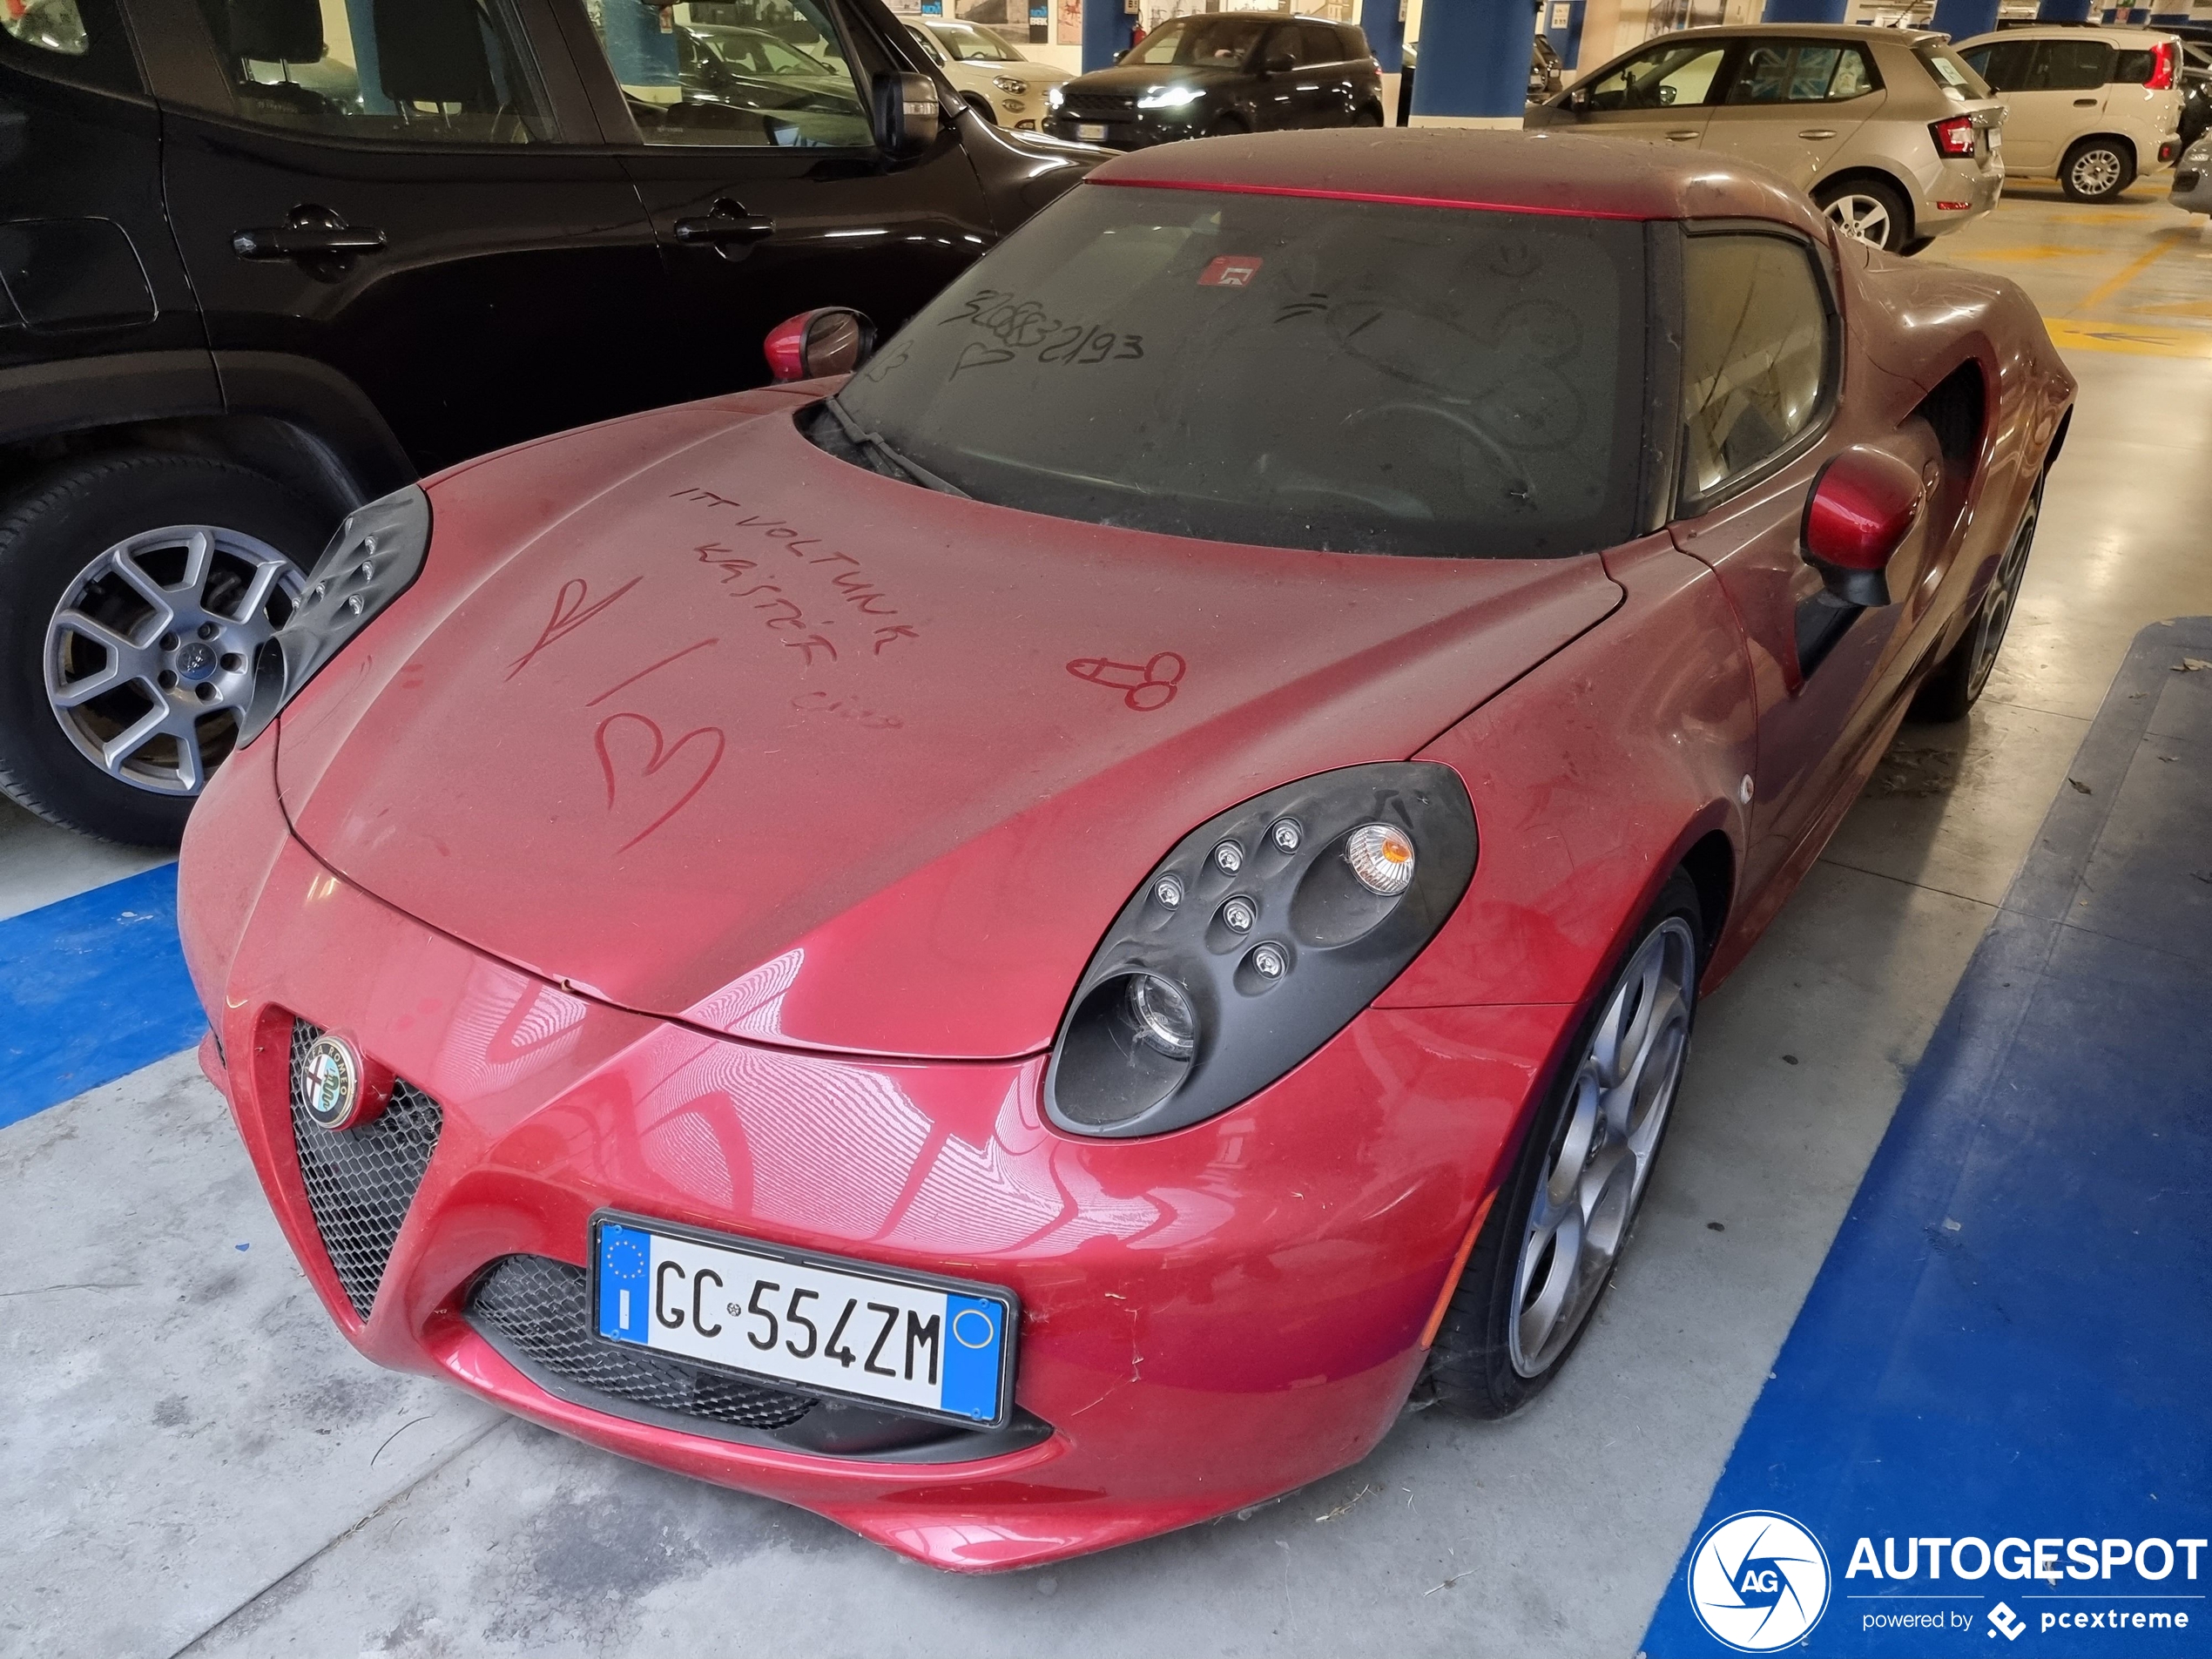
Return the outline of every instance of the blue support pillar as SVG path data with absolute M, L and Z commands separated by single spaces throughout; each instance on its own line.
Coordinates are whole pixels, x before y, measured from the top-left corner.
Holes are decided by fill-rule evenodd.
M 1931 27 L 1959 41 L 1996 30 L 2000 0 L 1939 0 Z
M 1518 119 L 1525 109 L 1536 16 L 1528 0 L 1424 0 L 1412 116 L 1417 125 L 1432 117 L 1450 119 Z
M 1403 20 L 1400 11 L 1401 0 L 1362 0 L 1358 20 L 1381 72 L 1387 74 L 1401 72 L 1403 59 Z
M 1135 16 L 1124 10 L 1123 0 L 1082 0 L 1082 66 L 1086 74 L 1109 66 L 1131 47 Z
M 1848 0 L 1767 0 L 1762 21 L 1770 24 L 1842 24 L 1845 19 Z
M 1580 40 L 1587 10 L 1587 0 L 1547 0 L 1540 15 L 1539 28 L 1571 73 L 1579 67 Z
M 2087 21 L 2092 12 L 2092 0 L 2041 0 L 2037 14 L 2037 22 L 2080 23 Z
M 627 87 L 675 87 L 678 83 L 678 44 L 671 25 L 664 27 L 661 10 L 634 0 L 604 0 L 602 20 L 605 49 L 617 81 Z
M 381 79 L 380 58 L 374 28 L 373 0 L 346 0 L 345 10 L 354 54 L 361 99 L 365 113 L 388 116 L 396 112 L 397 104 L 384 93 Z

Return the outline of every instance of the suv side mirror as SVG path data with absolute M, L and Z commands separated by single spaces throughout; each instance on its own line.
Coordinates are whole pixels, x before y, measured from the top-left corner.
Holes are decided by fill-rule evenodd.
M 780 382 L 819 378 L 850 373 L 868 357 L 876 344 L 876 330 L 868 318 L 853 309 L 833 307 L 814 309 L 789 318 L 771 331 L 764 342 L 764 352 L 774 381 Z
M 1588 113 L 1591 107 L 1591 92 L 1588 86 L 1577 86 L 1568 93 L 1566 100 L 1567 107 L 1577 115 Z
M 1805 559 L 1820 573 L 1827 591 L 1843 603 L 1864 609 L 1891 604 L 1885 567 L 1918 523 L 1927 493 L 1921 475 L 1906 460 L 1881 448 L 1858 444 L 1835 457 L 1821 471 L 1808 502 L 1801 529 Z
M 873 84 L 873 119 L 878 142 L 887 154 L 895 157 L 911 156 L 923 149 L 935 138 L 942 117 L 935 84 L 928 75 L 909 72 L 884 72 L 875 75 Z
M 1295 61 L 1291 54 L 1278 51 L 1271 53 L 1263 59 L 1259 66 L 1262 73 L 1267 74 L 1288 73 L 1295 68 Z

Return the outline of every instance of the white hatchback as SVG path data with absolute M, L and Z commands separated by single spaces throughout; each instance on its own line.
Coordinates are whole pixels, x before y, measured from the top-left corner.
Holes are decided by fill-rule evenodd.
M 1037 131 L 1045 114 L 1047 89 L 1073 78 L 1069 71 L 1028 58 L 995 30 L 971 23 L 928 17 L 906 20 L 911 32 L 968 103 L 995 124 L 1017 130 Z
M 2180 148 L 2179 128 L 2184 99 L 2180 41 L 2172 36 L 2148 29 L 2060 24 L 2008 30 L 1961 42 L 1954 48 L 2006 105 L 2003 157 L 2009 179 L 2055 179 L 2075 201 L 2104 201 L 2117 196 L 2138 176 L 2170 167 Z

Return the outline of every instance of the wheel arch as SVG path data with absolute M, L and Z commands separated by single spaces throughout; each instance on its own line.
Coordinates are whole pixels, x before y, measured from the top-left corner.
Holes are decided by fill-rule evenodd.
M 2142 170 L 2141 148 L 2133 138 L 2124 132 L 2110 131 L 2095 131 L 2081 134 L 2067 145 L 2061 154 L 2057 171 L 2061 178 L 2070 160 L 2083 146 L 2101 141 L 2107 142 L 2121 150 L 2128 159 L 2132 172 L 2139 177 Z
M 1814 182 L 1806 193 L 1812 196 L 1834 189 L 1847 188 L 1854 182 L 1872 182 L 1881 184 L 1897 193 L 1904 204 L 1906 217 L 1905 233 L 1899 242 L 1909 241 L 1917 234 L 1917 206 L 1912 185 L 1895 172 L 1869 164 L 1858 164 Z

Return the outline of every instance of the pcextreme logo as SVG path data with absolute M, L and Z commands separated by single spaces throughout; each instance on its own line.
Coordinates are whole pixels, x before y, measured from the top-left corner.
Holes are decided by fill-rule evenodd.
M 1831 1576 L 1828 1561 L 1817 1540 L 1795 1520 L 1772 1512 L 1747 1511 L 1726 1518 L 1710 1529 L 1692 1553 L 1688 1580 L 1689 1599 L 1698 1619 L 1710 1635 L 1728 1647 L 1747 1653 L 1770 1653 L 1797 1643 L 1817 1624 L 1830 1600 Z

